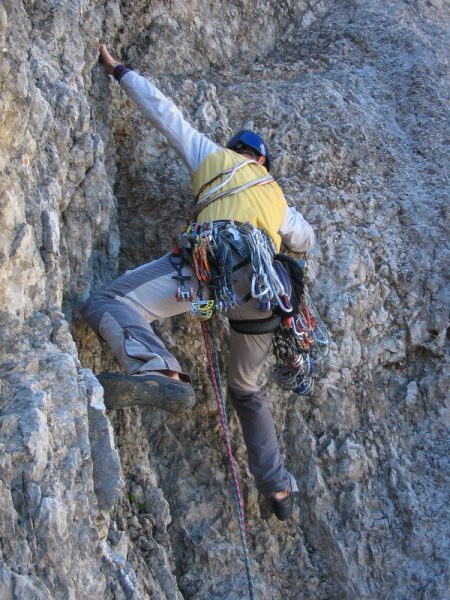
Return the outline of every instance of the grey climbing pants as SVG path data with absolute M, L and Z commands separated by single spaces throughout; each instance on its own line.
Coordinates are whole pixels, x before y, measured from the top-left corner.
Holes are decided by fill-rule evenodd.
M 190 311 L 191 302 L 178 302 L 175 297 L 176 281 L 172 278 L 176 271 L 169 261 L 169 254 L 159 259 L 127 272 L 92 297 L 83 309 L 84 319 L 111 347 L 120 366 L 129 374 L 166 369 L 179 372 L 182 379 L 189 380 L 188 374 L 183 373 L 177 360 L 165 347 L 153 330 L 150 322 Z M 249 467 L 260 493 L 268 497 L 279 491 L 292 489 L 293 479 L 285 469 L 278 444 L 273 419 L 258 387 L 258 378 L 271 343 L 272 334 L 254 335 L 240 334 L 231 329 L 228 368 L 228 394 L 240 421 L 248 453 Z M 241 299 L 245 297 L 250 287 L 250 266 L 246 265 L 233 273 L 234 289 Z M 255 303 L 253 299 L 226 313 L 230 319 L 260 319 L 262 314 L 255 308 Z M 183 266 L 183 273 L 193 275 L 190 266 Z

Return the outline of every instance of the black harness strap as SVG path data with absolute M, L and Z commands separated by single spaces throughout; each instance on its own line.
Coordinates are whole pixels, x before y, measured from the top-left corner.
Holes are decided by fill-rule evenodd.
M 230 327 L 235 331 L 242 334 L 247 334 L 260 335 L 274 332 L 279 326 L 282 320 L 280 316 L 273 314 L 266 318 L 251 320 L 235 320 L 229 319 Z
M 232 267 L 232 272 L 234 272 L 238 270 L 244 266 L 250 263 L 250 257 L 247 257 Z

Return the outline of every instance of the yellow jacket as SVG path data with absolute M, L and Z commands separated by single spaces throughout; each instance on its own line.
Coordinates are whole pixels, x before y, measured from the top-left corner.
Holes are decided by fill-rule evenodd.
M 278 233 L 285 218 L 287 204 L 280 187 L 275 181 L 261 185 L 257 185 L 222 198 L 215 201 L 200 211 L 196 220 L 199 224 L 211 221 L 220 220 L 233 220 L 241 223 L 249 222 L 266 232 L 274 242 L 278 252 L 281 244 L 281 237 Z M 201 203 L 202 199 L 208 191 L 225 181 L 227 176 L 222 174 L 219 178 L 213 179 L 218 175 L 244 161 L 244 157 L 231 150 L 225 149 L 220 149 L 205 158 L 192 176 L 192 183 L 195 197 L 199 196 L 197 204 Z M 243 186 L 255 180 L 269 176 L 267 170 L 259 164 L 250 163 L 237 170 L 228 183 L 220 187 L 220 192 Z M 212 182 L 203 189 L 202 189 L 208 182 Z

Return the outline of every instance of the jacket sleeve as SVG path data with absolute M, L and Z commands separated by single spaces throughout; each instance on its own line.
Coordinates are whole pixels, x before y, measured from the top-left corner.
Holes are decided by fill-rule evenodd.
M 285 217 L 283 223 L 280 228 L 279 233 L 284 244 L 289 248 L 295 252 L 298 252 L 310 250 L 314 246 L 315 240 L 315 235 L 312 227 L 304 218 L 300 212 L 298 212 L 296 208 L 287 206 Z
M 191 172 L 195 171 L 206 156 L 219 149 L 219 146 L 210 140 L 203 134 L 198 131 L 185 120 L 181 112 L 176 105 L 148 80 L 120 64 L 120 68 L 116 67 L 114 75 L 126 92 L 136 103 L 141 110 L 149 119 L 158 131 L 164 135 L 170 144 L 183 160 Z

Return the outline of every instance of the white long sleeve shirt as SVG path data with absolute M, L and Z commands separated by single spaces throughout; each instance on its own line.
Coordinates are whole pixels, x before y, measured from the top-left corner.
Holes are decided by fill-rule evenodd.
M 220 147 L 188 123 L 176 105 L 148 80 L 135 72 L 121 65 L 115 69 L 114 74 L 121 86 L 136 103 L 140 109 L 149 119 L 158 131 L 163 134 L 171 145 L 184 161 L 191 174 L 196 171 L 199 166 L 210 153 L 217 151 Z M 279 232 L 284 244 L 294 251 L 299 252 L 311 249 L 315 242 L 315 236 L 311 226 L 296 208 L 287 206 L 285 217 Z

